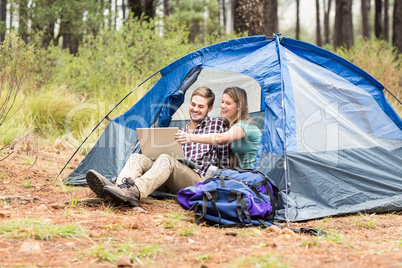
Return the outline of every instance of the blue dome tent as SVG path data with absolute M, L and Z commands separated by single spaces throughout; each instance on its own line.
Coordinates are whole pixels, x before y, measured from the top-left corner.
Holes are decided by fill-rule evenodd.
M 209 46 L 191 53 L 158 71 L 162 76 L 143 98 L 123 114 L 112 120 L 93 148 L 75 170 L 63 181 L 67 185 L 86 185 L 85 174 L 89 169 L 95 169 L 110 179 L 117 176 L 130 154 L 140 151 L 135 128 L 155 126 L 182 126 L 188 119 L 188 105 L 191 92 L 199 86 L 208 86 L 214 91 L 217 97 L 211 116 L 219 116 L 219 100 L 223 90 L 229 86 L 239 86 L 247 90 L 251 117 L 264 133 L 257 154 L 255 167 L 275 181 L 280 189 L 278 208 L 274 219 L 280 221 L 301 221 L 329 216 L 342 215 L 362 211 L 379 213 L 402 210 L 402 121 L 383 95 L 385 87 L 364 71 L 342 58 L 322 48 L 300 41 L 274 35 L 273 38 L 257 36 L 236 39 Z

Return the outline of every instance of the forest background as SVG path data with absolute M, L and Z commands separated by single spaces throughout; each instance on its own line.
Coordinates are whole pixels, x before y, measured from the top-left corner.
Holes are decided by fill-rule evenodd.
M 316 44 L 334 52 L 360 67 L 382 83 L 392 94 L 386 92 L 387 98 L 401 116 L 402 106 L 392 95 L 402 99 L 402 87 L 401 54 L 402 50 L 402 0 L 318 0 L 314 1 L 284 0 L 94 0 L 0 0 L 0 142 L 2 154 L 0 160 L 7 158 L 6 149 L 24 138 L 31 137 L 37 146 L 42 145 L 73 149 L 77 148 L 93 129 L 124 96 L 129 95 L 108 117 L 113 118 L 131 107 L 153 84 L 160 77 L 156 76 L 132 92 L 134 88 L 151 75 L 173 61 L 195 50 L 208 45 L 242 36 L 263 34 L 269 36 L 273 33 L 281 33 L 285 36 Z M 106 119 L 79 151 L 83 155 L 93 146 L 107 124 Z

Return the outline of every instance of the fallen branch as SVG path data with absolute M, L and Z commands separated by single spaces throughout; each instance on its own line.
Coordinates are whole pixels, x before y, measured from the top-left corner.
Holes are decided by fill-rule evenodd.
M 1 159 L 0 160 L 1 161 L 5 160 L 7 158 L 15 152 L 13 151 L 5 157 Z M 0 149 L 0 151 L 1 151 L 1 150 Z

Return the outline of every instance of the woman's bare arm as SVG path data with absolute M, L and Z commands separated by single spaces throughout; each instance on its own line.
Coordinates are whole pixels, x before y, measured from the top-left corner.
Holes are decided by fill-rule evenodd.
M 242 127 L 235 125 L 230 128 L 229 130 L 223 133 L 198 134 L 191 134 L 184 132 L 180 131 L 174 136 L 176 141 L 181 144 L 184 144 L 190 142 L 210 144 L 222 144 L 232 142 L 240 139 L 246 135 Z

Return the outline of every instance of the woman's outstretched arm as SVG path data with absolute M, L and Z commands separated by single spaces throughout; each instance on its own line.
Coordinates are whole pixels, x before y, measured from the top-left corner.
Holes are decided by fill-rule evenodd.
M 174 135 L 176 141 L 181 144 L 184 144 L 190 142 L 210 144 L 222 144 L 232 142 L 240 139 L 245 136 L 245 132 L 244 132 L 243 128 L 237 125 L 234 125 L 227 131 L 223 133 L 198 134 L 191 134 L 181 131 Z

